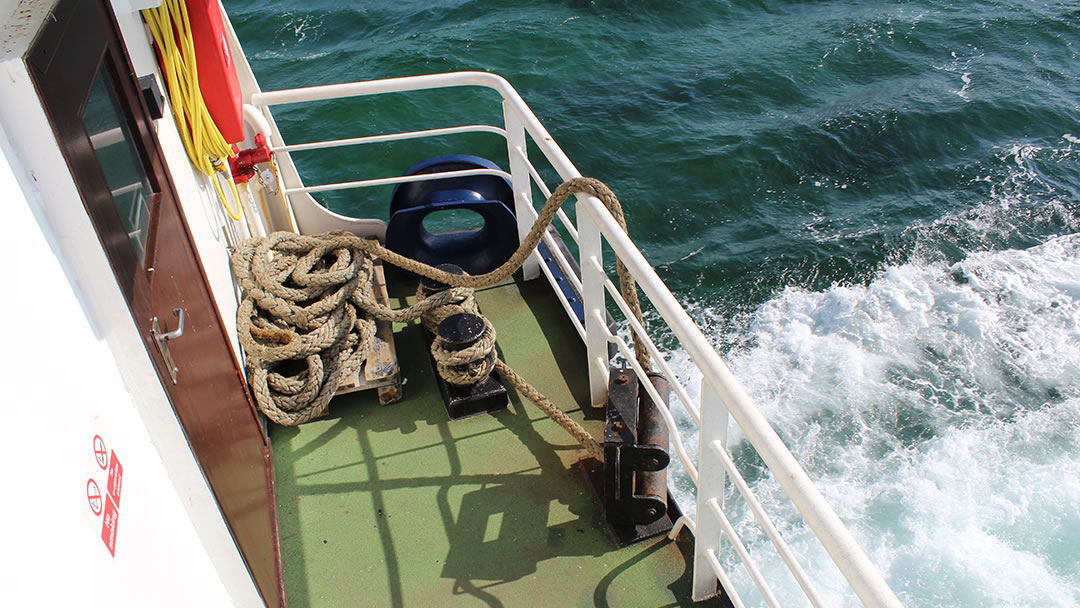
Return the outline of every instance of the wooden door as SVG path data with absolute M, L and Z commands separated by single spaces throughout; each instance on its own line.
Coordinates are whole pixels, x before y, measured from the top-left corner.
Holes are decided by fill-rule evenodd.
M 231 348 L 154 135 L 153 126 L 110 10 L 104 0 L 61 0 L 25 58 L 57 138 L 132 315 L 197 461 L 214 493 L 227 524 L 265 601 L 270 607 L 284 604 L 270 448 L 242 379 L 241 368 Z M 160 347 L 156 336 L 177 329 L 183 314 L 183 332 Z

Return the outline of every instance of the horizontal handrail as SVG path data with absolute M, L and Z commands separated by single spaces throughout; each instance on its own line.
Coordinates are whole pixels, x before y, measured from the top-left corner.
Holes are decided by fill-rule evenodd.
M 582 287 L 581 281 L 575 273 L 571 271 L 571 266 L 562 251 L 549 232 L 545 231 L 542 239 L 554 257 L 557 265 L 562 269 L 562 274 L 570 282 L 571 286 L 577 293 L 581 293 Z M 539 266 L 554 289 L 557 299 L 563 307 L 576 331 L 584 341 L 585 335 L 585 328 L 567 299 L 557 287 L 557 280 L 546 263 Z M 531 219 L 535 222 L 540 215 L 530 205 L 523 208 L 531 214 Z
M 337 147 L 408 140 L 467 133 L 476 133 L 480 132 L 496 134 L 506 138 L 506 131 L 501 128 L 489 125 L 463 125 L 463 126 L 368 136 L 294 144 L 272 147 L 271 152 L 289 152 L 325 149 Z
M 252 95 L 251 104 L 257 106 L 267 106 L 361 96 L 469 86 L 476 86 L 490 88 L 500 92 L 505 99 L 513 89 L 507 81 L 498 75 L 484 72 L 464 72 L 423 75 L 314 86 L 256 93 Z
M 504 177 L 509 179 L 509 174 L 505 171 L 489 169 L 469 169 L 443 172 L 353 181 L 285 189 L 285 194 L 320 192 L 376 186 L 437 180 L 476 175 L 492 175 Z
M 347 83 L 325 85 L 256 93 L 252 95 L 251 105 L 259 107 L 372 95 L 469 86 L 486 88 L 496 91 L 519 119 L 537 146 L 564 180 L 582 176 L 517 92 L 505 79 L 495 74 L 483 72 L 455 72 L 443 74 L 436 74 Z
M 605 283 L 605 288 L 625 316 L 633 332 L 642 340 L 654 361 L 658 364 L 683 406 L 691 416 L 697 426 L 701 427 L 701 414 L 693 403 L 686 391 L 651 338 L 640 323 L 633 315 L 628 305 L 622 297 L 620 291 L 611 280 L 607 279 Z M 677 433 L 677 429 L 670 429 L 673 433 Z
M 563 307 L 572 325 L 583 341 L 586 335 L 585 329 L 581 322 L 578 320 L 576 312 L 572 308 L 567 299 L 559 293 L 557 299 Z M 547 264 L 540 264 L 539 266 L 546 279 L 554 286 L 557 282 L 556 278 Z
M 696 536 L 697 532 L 695 520 L 686 514 L 682 514 L 674 523 L 672 529 L 668 532 L 668 537 L 671 541 L 677 539 L 679 534 L 684 527 L 690 530 L 691 534 Z
M 527 157 L 520 148 L 515 148 L 514 153 L 524 160 L 534 183 L 538 186 L 546 201 L 551 197 L 552 191 L 547 187 L 535 166 Z M 562 207 L 557 210 L 556 215 L 575 243 L 578 241 L 578 233 L 576 228 L 573 223 L 566 214 Z
M 580 294 L 582 291 L 582 287 L 581 279 L 572 270 L 572 266 L 554 239 L 546 229 L 542 238 L 558 265 L 563 271 L 564 275 L 569 282 L 574 291 Z M 539 217 L 538 212 L 530 206 L 524 206 L 524 209 L 530 213 L 531 219 L 535 222 Z M 576 313 L 574 317 L 576 321 Z

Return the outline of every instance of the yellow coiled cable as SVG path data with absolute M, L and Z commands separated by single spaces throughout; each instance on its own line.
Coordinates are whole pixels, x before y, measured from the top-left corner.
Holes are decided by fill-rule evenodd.
M 186 6 L 183 0 L 164 0 L 160 6 L 142 11 L 159 51 L 162 68 L 165 73 L 173 114 L 191 163 L 212 180 L 222 205 L 234 220 L 241 221 L 242 208 L 235 184 L 228 171 L 226 159 L 235 155 L 230 144 L 224 139 L 209 113 L 199 87 L 195 50 Z M 217 176 L 220 171 L 225 172 L 233 193 L 237 211 L 230 208 Z

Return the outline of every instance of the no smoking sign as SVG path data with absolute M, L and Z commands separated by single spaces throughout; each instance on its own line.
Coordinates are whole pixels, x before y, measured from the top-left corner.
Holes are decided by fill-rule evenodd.
M 104 443 L 100 435 L 94 435 L 93 444 L 94 457 L 99 467 L 103 470 L 107 469 L 108 459 Z
M 96 481 L 91 478 L 87 482 L 87 496 L 90 507 L 94 515 L 100 515 L 102 511 L 102 503 L 101 492 Z
M 110 554 L 115 556 L 120 501 L 123 484 L 123 467 L 114 450 L 109 451 L 101 434 L 95 434 L 90 443 L 90 463 L 88 464 L 89 476 L 86 483 L 86 499 L 90 512 L 88 516 L 95 527 L 100 529 L 100 536 Z

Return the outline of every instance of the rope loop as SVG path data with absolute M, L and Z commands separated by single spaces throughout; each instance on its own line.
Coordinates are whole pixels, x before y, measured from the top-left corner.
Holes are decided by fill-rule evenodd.
M 495 367 L 496 358 L 495 354 L 496 332 L 494 327 L 483 315 L 477 315 L 485 321 L 485 330 L 477 342 L 465 348 L 455 350 L 448 347 L 442 337 L 437 335 L 431 345 L 431 354 L 435 360 L 438 373 L 448 383 L 460 385 L 473 385 L 487 378 Z

